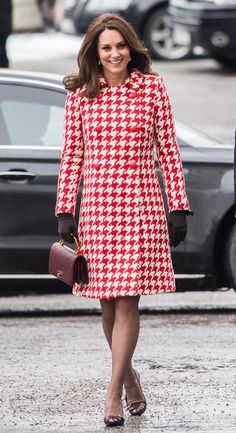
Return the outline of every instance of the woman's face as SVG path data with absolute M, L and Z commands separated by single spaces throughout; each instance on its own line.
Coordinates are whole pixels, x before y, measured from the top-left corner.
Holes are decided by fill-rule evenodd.
M 122 76 L 127 70 L 127 66 L 130 60 L 130 50 L 125 41 L 123 37 L 118 31 L 106 29 L 100 35 L 98 40 L 98 44 L 97 53 L 102 65 L 104 73 L 109 75 Z

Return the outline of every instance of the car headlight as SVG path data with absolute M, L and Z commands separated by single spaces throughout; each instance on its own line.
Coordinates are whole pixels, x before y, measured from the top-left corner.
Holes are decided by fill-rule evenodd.
M 114 10 L 125 10 L 129 5 L 131 1 L 132 0 L 119 0 L 115 1 L 107 0 L 91 0 L 86 4 L 85 8 L 87 11 L 91 10 L 102 11 L 106 10 L 109 12 L 113 11 Z

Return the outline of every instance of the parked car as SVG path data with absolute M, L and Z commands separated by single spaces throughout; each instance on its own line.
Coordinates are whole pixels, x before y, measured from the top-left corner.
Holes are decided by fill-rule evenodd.
M 170 0 L 168 12 L 170 19 L 170 24 L 176 32 L 179 29 L 185 30 L 191 34 L 192 47 L 199 45 L 206 49 L 210 55 L 224 66 L 236 68 L 236 4 L 235 0 L 207 0 L 203 1 L 181 0 Z
M 63 138 L 64 106 L 66 93 L 61 84 L 61 77 L 32 73 L 24 73 L 1 70 L 0 75 L 0 201 L 1 205 L 0 220 L 0 289 L 4 288 L 8 279 L 30 279 L 48 282 L 48 257 L 50 245 L 57 239 L 57 223 L 54 213 L 57 179 Z M 173 250 L 173 260 L 179 290 L 214 289 L 224 286 L 236 286 L 236 228 L 233 205 L 233 146 L 222 144 L 180 123 L 177 123 L 177 134 L 182 156 L 189 200 L 195 216 L 188 218 L 188 232 L 186 241 Z M 158 176 L 160 176 L 158 165 L 156 166 Z
M 170 60 L 178 60 L 189 56 L 191 52 L 191 42 L 189 32 L 183 31 L 173 31 L 169 26 L 166 13 L 168 5 L 168 0 L 149 0 L 145 1 L 141 0 L 73 0 L 76 4 L 73 10 L 74 25 L 78 33 L 85 33 L 92 20 L 100 14 L 109 12 L 118 13 L 132 23 L 136 30 L 144 41 L 146 46 L 149 48 L 151 53 L 154 58 L 160 58 Z

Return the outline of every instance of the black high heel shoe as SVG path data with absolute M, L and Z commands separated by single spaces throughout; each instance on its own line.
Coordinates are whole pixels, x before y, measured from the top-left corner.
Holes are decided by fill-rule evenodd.
M 120 400 L 121 407 L 122 408 L 118 411 L 119 415 L 109 415 L 104 417 L 104 422 L 107 427 L 112 427 L 123 426 L 124 424 L 123 410 L 122 405 Z
M 138 372 L 134 369 L 133 370 L 134 372 L 140 388 L 140 390 L 143 396 L 142 400 L 136 401 L 128 401 L 127 395 L 126 393 L 125 400 L 127 405 L 127 409 L 132 416 L 139 416 L 143 414 L 146 410 L 147 405 L 146 400 L 143 393 L 141 386 L 140 380 L 140 376 Z
M 122 416 L 118 416 L 110 415 L 111 416 L 104 417 L 104 422 L 107 427 L 112 427 L 123 426 L 124 424 L 124 418 Z

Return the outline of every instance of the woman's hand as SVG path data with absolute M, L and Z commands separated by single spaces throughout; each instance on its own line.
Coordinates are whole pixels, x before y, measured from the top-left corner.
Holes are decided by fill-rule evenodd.
M 181 211 L 174 211 L 170 213 L 169 217 L 168 226 L 170 242 L 170 246 L 176 247 L 177 246 L 185 239 L 187 232 L 187 228 L 186 213 L 187 212 L 179 210 Z
M 72 91 L 77 89 L 79 85 L 78 78 L 78 73 L 72 73 L 74 74 L 67 75 L 63 78 L 62 82 L 65 87 L 66 90 L 68 90 Z
M 77 225 L 74 219 L 73 215 L 72 215 L 68 213 L 62 213 L 57 215 L 58 219 L 58 233 L 60 238 L 69 243 L 73 243 L 75 241 L 74 240 L 73 236 L 77 238 Z

